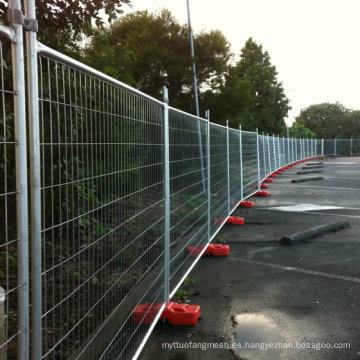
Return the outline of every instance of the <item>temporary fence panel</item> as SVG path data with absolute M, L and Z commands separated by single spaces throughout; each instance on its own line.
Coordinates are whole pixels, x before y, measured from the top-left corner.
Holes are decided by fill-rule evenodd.
M 230 211 L 237 206 L 238 201 L 242 198 L 242 179 L 240 161 L 241 163 L 240 138 L 241 131 L 233 129 L 229 129 L 229 184 L 230 188 L 229 191 L 229 195 Z
M 120 85 L 103 79 L 84 68 L 80 68 L 54 53 L 42 52 L 39 58 L 41 178 L 42 208 L 42 316 L 43 358 L 55 359 L 59 358 L 90 359 L 123 357 L 127 358 L 133 355 L 149 325 L 143 318 L 134 322 L 131 315 L 136 306 L 143 303 L 158 304 L 163 300 L 161 288 L 164 264 L 164 147 L 163 108 L 162 104 L 124 88 Z
M 13 28 L 0 28 L 0 33 L 9 40 L 0 44 L 0 102 L 2 113 L 0 120 L 0 217 L 2 225 L 0 231 L 0 358 L 28 360 L 31 347 L 34 359 L 126 359 L 137 358 L 161 313 L 214 237 L 240 202 L 258 191 L 260 182 L 277 169 L 297 160 L 320 154 L 324 146 L 324 154 L 332 147 L 333 153 L 346 154 L 360 150 L 359 141 L 329 140 L 288 139 L 229 128 L 169 107 L 165 90 L 164 102 L 157 100 L 37 42 L 35 32 L 27 33 L 28 46 L 29 148 L 26 144 L 22 24 L 12 24 Z M 27 168 L 31 169 L 31 257 L 27 253 L 28 245 Z M 32 304 L 28 302 L 29 258 L 32 264 Z M 35 18 L 34 1 L 26 0 L 29 17 Z M 32 310 L 32 331 L 29 330 L 29 314 Z M 20 11 L 20 0 L 10 2 Z
M 207 195 L 208 191 L 207 178 L 208 180 L 207 151 L 206 147 L 207 141 L 207 121 L 171 108 L 169 114 L 170 154 L 170 202 L 171 206 L 170 227 L 170 253 L 171 257 L 170 264 L 170 291 L 173 292 L 197 257 L 199 251 L 208 241 L 208 199 Z
M 210 123 L 210 167 L 209 165 L 210 172 L 210 214 L 211 218 L 210 231 L 210 236 L 213 236 L 224 223 L 228 214 L 228 183 L 227 160 L 227 129 L 226 127 Z M 243 160 L 244 158 L 244 150 L 243 152 Z
M 258 167 L 257 144 L 257 134 L 251 132 L 243 131 L 241 132 L 242 142 L 242 146 L 243 168 L 243 180 L 244 197 L 248 196 L 256 191 L 258 187 Z
M 0 43 L 0 177 L 0 317 L 0 359 L 15 359 L 26 360 L 29 356 L 29 267 L 28 244 L 28 214 L 27 165 L 27 138 L 25 106 L 25 82 L 24 73 L 23 30 L 22 25 L 10 19 L 11 27 L 1 25 L 0 34 L 3 39 Z M 21 4 L 19 0 L 14 0 L 9 3 L 9 15 L 21 9 Z

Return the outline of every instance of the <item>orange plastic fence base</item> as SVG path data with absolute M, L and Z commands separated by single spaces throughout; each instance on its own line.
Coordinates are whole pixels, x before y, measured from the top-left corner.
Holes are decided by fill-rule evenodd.
M 170 301 L 159 318 L 168 320 L 171 324 L 178 325 L 195 325 L 198 321 L 201 314 L 200 305 L 195 305 L 183 304 Z M 154 320 L 162 305 L 161 303 L 150 303 L 148 304 L 141 304 L 136 307 L 132 314 L 132 321 L 136 324 L 143 324 L 150 325 Z
M 244 225 L 245 223 L 245 219 L 240 217 L 230 216 L 226 222 L 226 224 L 237 225 Z
M 266 191 L 259 191 L 253 195 L 255 196 L 262 197 L 266 197 L 270 196 L 270 192 Z
M 229 256 L 229 245 L 215 244 L 209 244 L 203 254 L 203 255 L 224 256 Z M 207 245 L 200 245 L 196 246 L 189 246 L 187 249 L 190 254 L 188 255 L 193 258 L 194 258 L 198 256 L 204 248 Z
M 241 201 L 239 204 L 240 207 L 249 208 L 251 208 L 255 206 L 255 203 L 254 202 L 245 200 L 246 201 Z

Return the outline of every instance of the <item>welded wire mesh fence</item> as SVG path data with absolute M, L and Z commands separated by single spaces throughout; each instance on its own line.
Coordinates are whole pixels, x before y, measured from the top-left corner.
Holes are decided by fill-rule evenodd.
M 0 358 L 28 360 L 31 347 L 34 359 L 129 359 L 137 357 L 163 310 L 238 203 L 257 192 L 262 181 L 273 172 L 294 161 L 327 153 L 329 147 L 333 153 L 349 153 L 348 142 L 282 138 L 229 128 L 169 107 L 166 100 L 159 101 L 39 43 L 28 43 L 30 50 L 37 55 L 37 62 L 32 63 L 29 56 L 29 99 L 30 135 L 27 148 L 24 124 L 25 100 L 17 92 L 26 82 L 17 75 L 23 63 L 19 53 L 14 52 L 14 67 L 10 67 L 9 43 L 0 46 L 0 220 Z M 31 256 L 27 256 L 27 182 L 23 183 L 28 167 L 31 171 Z M 29 259 L 32 265 L 31 280 L 32 303 L 28 301 L 27 275 Z M 28 343 L 28 320 L 32 310 L 31 344 Z M 360 143 L 353 140 L 350 152 L 360 152 Z M 40 152 L 39 159 L 29 155 Z M 11 47 L 23 46 L 20 41 Z
M 17 300 L 19 287 L 17 271 L 18 264 L 17 245 L 20 240 L 18 236 L 17 229 L 16 210 L 17 212 L 16 199 L 18 192 L 16 184 L 15 154 L 16 150 L 15 123 L 13 108 L 13 90 L 11 65 L 11 56 L 9 53 L 9 48 L 6 43 L 0 42 L 0 107 L 1 111 L 0 118 L 0 359 L 15 358 L 17 352 L 19 331 L 18 316 L 18 305 Z

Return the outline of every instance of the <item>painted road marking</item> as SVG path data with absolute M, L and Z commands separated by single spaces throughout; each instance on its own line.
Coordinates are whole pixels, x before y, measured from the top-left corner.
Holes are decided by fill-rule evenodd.
M 343 190 L 360 191 L 360 189 L 350 188 L 335 187 L 317 186 L 310 186 L 302 185 L 298 185 L 295 187 L 302 188 L 315 188 L 330 189 Z M 282 184 L 281 185 L 281 186 L 285 186 L 294 187 L 294 185 Z M 273 190 L 273 192 L 278 191 L 280 190 Z
M 351 277 L 332 274 L 316 271 L 310 270 L 294 267 L 286 266 L 270 263 L 242 258 L 229 258 L 230 260 L 247 263 L 257 265 L 264 266 L 276 269 L 280 269 L 280 270 L 297 272 L 312 275 L 330 278 L 340 280 L 358 283 L 360 283 L 360 279 L 355 277 Z
M 290 212 L 303 212 L 310 211 L 325 210 L 342 209 L 344 208 L 336 206 L 328 205 L 307 204 L 298 204 L 296 205 L 291 205 L 283 206 L 271 207 L 271 210 L 285 211 Z

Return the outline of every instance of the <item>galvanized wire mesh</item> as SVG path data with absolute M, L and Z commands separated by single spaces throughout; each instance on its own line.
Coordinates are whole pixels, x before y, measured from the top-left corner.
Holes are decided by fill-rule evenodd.
M 264 180 L 269 173 L 269 167 L 268 162 L 267 149 L 266 144 L 267 146 L 267 140 L 266 136 L 262 135 L 259 135 L 259 155 L 260 175 L 260 181 Z
M 320 154 L 322 141 L 299 139 L 287 139 L 224 127 L 172 108 L 168 112 L 169 128 L 165 126 L 167 105 L 63 56 L 42 50 L 39 56 L 41 182 L 42 230 L 41 234 L 42 258 L 41 281 L 43 291 L 35 294 L 35 301 L 42 302 L 42 359 L 131 359 L 143 345 L 145 338 L 163 308 L 169 269 L 171 297 L 199 257 L 199 251 L 209 243 L 241 200 L 256 192 L 261 181 L 277 169 L 296 160 Z M 0 217 L 0 358 L 15 359 L 20 331 L 18 324 L 17 293 L 20 289 L 17 278 L 18 258 L 16 224 L 16 197 L 19 193 L 16 188 L 15 151 L 17 143 L 14 131 L 13 96 L 11 73 L 3 57 L 3 46 L 0 42 L 0 104 L 2 112 L 0 119 Z M 345 154 L 360 148 L 359 140 L 331 141 L 334 153 Z M 144 312 L 137 315 L 133 312 L 140 305 Z M 170 245 L 166 247 L 167 234 L 170 230 Z M 170 197 L 170 212 L 164 213 Z M 170 260 L 165 262 L 167 251 L 170 250 Z M 170 227 L 166 227 L 165 218 L 170 220 Z M 169 159 L 167 163 L 167 143 L 169 147 Z M 169 133 L 169 144 L 164 140 Z
M 16 209 L 17 211 L 16 200 L 18 190 L 16 186 L 15 155 L 17 143 L 15 136 L 14 108 L 11 63 L 11 56 L 8 44 L 0 42 L 0 107 L 1 111 L 0 118 L 0 359 L 17 359 L 18 334 L 21 330 L 18 323 L 18 295 L 19 287 L 17 271 L 19 265 L 17 245 L 20 240 L 17 233 Z
M 183 113 L 175 109 L 169 110 L 170 156 L 170 193 L 171 215 L 170 219 L 171 227 L 171 242 L 170 292 L 174 289 L 196 258 L 199 250 L 208 242 L 208 214 L 207 181 L 208 175 L 206 151 L 207 137 L 207 122 L 189 114 Z
M 210 236 L 212 236 L 224 223 L 228 214 L 228 189 L 227 166 L 227 127 L 217 125 L 211 123 L 210 126 L 210 190 L 211 197 L 210 208 L 211 219 L 210 230 Z M 244 158 L 244 141 L 243 143 L 243 160 Z M 243 162 L 245 166 L 245 160 Z
M 327 155 L 334 155 L 336 150 L 335 147 L 335 140 L 333 139 L 324 139 L 324 154 Z
M 258 168 L 257 145 L 257 134 L 252 132 L 242 131 L 242 147 L 243 169 L 243 182 L 244 198 L 256 191 L 258 187 Z
M 238 201 L 242 198 L 242 181 L 241 176 L 240 141 L 240 131 L 233 129 L 229 129 L 229 177 L 230 175 L 229 183 L 230 187 L 229 191 L 230 195 L 230 210 L 237 206 Z
M 60 61 L 41 55 L 39 59 L 40 79 L 41 166 L 42 180 L 42 244 L 43 359 L 73 358 L 96 359 L 115 356 L 131 357 L 148 327 L 141 319 L 134 323 L 131 317 L 132 312 L 139 303 L 159 303 L 163 266 L 164 206 L 163 181 L 163 121 L 162 106 L 96 77 L 78 70 Z

